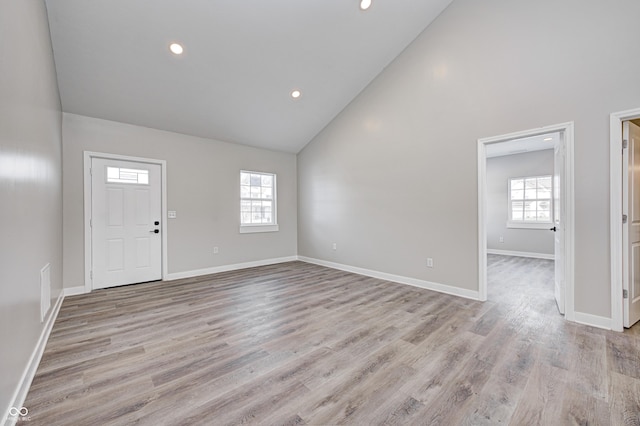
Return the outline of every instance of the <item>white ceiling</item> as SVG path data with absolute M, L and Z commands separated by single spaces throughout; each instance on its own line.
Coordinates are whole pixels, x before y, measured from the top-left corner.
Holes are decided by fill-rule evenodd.
M 360 11 L 359 0 L 73 0 L 46 0 L 63 111 L 208 138 L 297 153 L 447 7 L 452 0 L 374 0 L 370 10 Z M 173 40 L 183 44 L 186 52 L 177 58 L 167 50 Z M 294 101 L 289 96 L 294 87 L 302 90 L 302 97 Z
M 553 149 L 556 143 L 559 142 L 560 135 L 559 131 L 554 133 L 544 134 L 535 136 L 511 140 L 503 142 L 488 144 L 486 147 L 486 157 L 488 158 L 518 154 L 549 149 Z

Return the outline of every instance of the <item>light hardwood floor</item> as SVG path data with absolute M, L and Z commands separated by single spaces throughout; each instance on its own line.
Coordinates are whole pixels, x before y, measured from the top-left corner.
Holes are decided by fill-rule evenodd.
M 299 262 L 295 262 L 170 282 L 142 284 L 104 290 L 65 299 L 26 402 L 32 425 L 222 425 L 243 423 L 273 425 L 389 424 L 640 425 L 640 333 L 636 328 L 618 334 L 567 322 L 558 314 L 552 294 L 550 261 L 490 256 L 489 302 L 482 303 Z

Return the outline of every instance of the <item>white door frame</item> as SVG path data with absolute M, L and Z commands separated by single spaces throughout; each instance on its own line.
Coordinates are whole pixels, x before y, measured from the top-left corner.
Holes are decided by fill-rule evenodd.
M 610 215 L 611 291 L 611 329 L 615 331 L 623 331 L 623 317 L 622 270 L 623 266 L 622 255 L 623 228 L 622 223 L 622 204 L 623 200 L 622 187 L 622 163 L 621 159 L 622 145 L 622 122 L 640 118 L 640 108 L 610 114 Z
M 569 122 L 487 138 L 478 139 L 477 157 L 478 161 L 478 236 L 479 298 L 482 302 L 487 300 L 487 244 L 486 225 L 487 205 L 486 172 L 486 147 L 490 144 L 555 132 L 563 132 L 565 147 L 563 190 L 565 211 L 565 246 L 565 319 L 569 321 L 575 321 L 574 296 L 574 122 Z
M 162 236 L 161 244 L 162 258 L 162 280 L 165 280 L 168 274 L 167 229 L 167 221 L 166 164 L 166 160 L 161 160 L 105 153 L 98 152 L 84 151 L 84 262 L 85 276 L 84 281 L 85 293 L 92 292 L 92 279 L 91 275 L 92 263 L 92 245 L 90 221 L 92 206 L 92 195 L 91 170 L 92 159 L 97 158 L 155 164 L 160 165 L 161 171 L 161 198 Z

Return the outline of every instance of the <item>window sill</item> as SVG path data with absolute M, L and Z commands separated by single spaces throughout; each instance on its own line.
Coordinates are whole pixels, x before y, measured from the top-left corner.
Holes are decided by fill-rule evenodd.
M 553 223 L 551 222 L 533 223 L 535 222 L 518 222 L 508 221 L 507 224 L 507 228 L 520 229 L 535 229 L 548 230 L 553 227 Z
M 279 231 L 279 225 L 250 225 L 240 226 L 239 231 L 240 234 L 249 233 L 258 233 L 271 232 L 275 232 Z

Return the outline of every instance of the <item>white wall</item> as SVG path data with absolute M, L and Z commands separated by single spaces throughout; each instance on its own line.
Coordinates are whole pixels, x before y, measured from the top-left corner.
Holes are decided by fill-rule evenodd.
M 488 158 L 486 164 L 487 202 L 487 248 L 491 250 L 498 250 L 553 255 L 554 251 L 554 234 L 547 229 L 554 225 L 550 225 L 543 229 L 507 228 L 508 212 L 508 179 L 513 178 L 531 176 L 552 175 L 554 166 L 554 150 L 543 150 L 533 152 Z M 502 236 L 504 240 L 502 244 L 498 239 Z
M 165 219 L 168 238 L 169 273 L 177 273 L 240 263 L 292 256 L 297 254 L 296 155 L 265 150 L 131 125 L 65 113 L 63 121 L 64 201 L 64 282 L 67 287 L 84 286 L 84 274 L 83 151 L 91 151 L 167 160 L 167 189 L 168 209 L 177 211 L 177 219 Z M 279 232 L 239 235 L 239 174 L 241 169 L 277 173 L 277 199 Z M 219 254 L 213 255 L 214 246 L 219 247 Z
M 610 318 L 608 120 L 610 113 L 640 106 L 640 55 L 635 54 L 640 36 L 640 1 L 624 0 L 614 2 L 569 0 L 560 2 L 549 0 L 530 2 L 457 0 L 298 155 L 299 215 L 298 245 L 300 255 L 436 282 L 478 291 L 477 166 L 477 139 L 566 122 L 575 121 L 575 307 L 577 311 Z M 434 257 L 434 269 L 425 268 L 425 257 Z M 338 251 L 330 249 L 333 241 L 338 242 Z
M 62 290 L 61 113 L 45 5 L 41 0 L 2 0 L 0 6 L 0 261 L 0 416 L 13 404 L 13 397 L 43 328 L 40 319 L 40 271 L 48 262 L 51 268 L 52 306 Z

